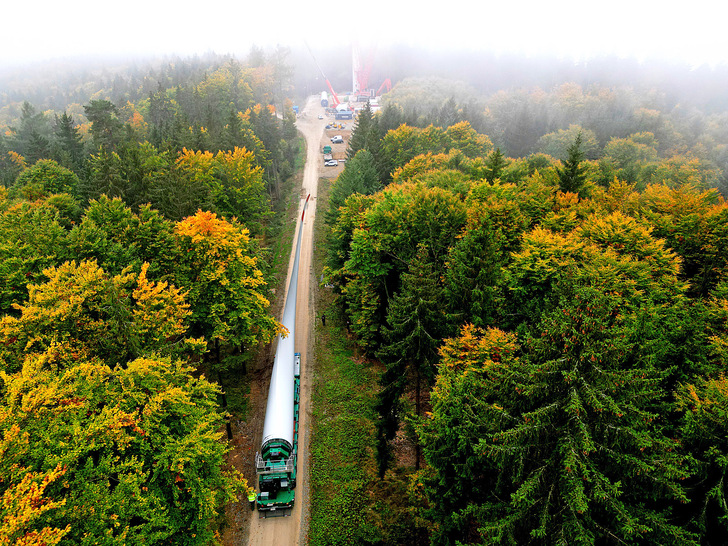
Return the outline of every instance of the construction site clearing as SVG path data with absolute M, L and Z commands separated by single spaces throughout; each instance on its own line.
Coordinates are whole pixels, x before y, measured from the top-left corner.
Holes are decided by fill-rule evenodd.
M 335 115 L 322 106 L 320 108 L 323 119 L 319 122 L 325 125 L 325 129 L 320 142 L 321 162 L 322 168 L 320 171 L 320 176 L 326 178 L 336 178 L 343 170 L 345 166 L 347 158 L 347 150 L 353 124 L 350 120 L 348 123 L 343 123 L 334 119 Z M 338 142 L 339 139 L 331 140 L 337 136 L 342 136 L 341 142 Z M 331 162 L 336 160 L 336 165 Z

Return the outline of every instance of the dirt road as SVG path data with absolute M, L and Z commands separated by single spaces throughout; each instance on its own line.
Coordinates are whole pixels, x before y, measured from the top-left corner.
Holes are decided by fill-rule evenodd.
M 307 194 L 310 198 L 303 223 L 299 228 L 303 229 L 299 267 L 298 293 L 296 305 L 295 351 L 302 354 L 300 423 L 298 469 L 299 477 L 297 481 L 296 500 L 291 517 L 259 519 L 256 514 L 251 521 L 248 544 L 257 546 L 268 545 L 284 546 L 306 544 L 306 539 L 309 503 L 308 452 L 310 413 L 310 395 L 313 378 L 313 331 L 312 322 L 315 316 L 310 291 L 316 287 L 312 269 L 313 227 L 316 215 L 317 191 L 319 168 L 322 162 L 320 147 L 326 121 L 317 118 L 324 111 L 315 97 L 310 97 L 297 122 L 297 126 L 306 139 L 307 151 L 299 208 L 299 219 Z M 295 245 L 293 245 L 287 280 L 284 286 L 288 286 L 294 257 Z M 255 440 L 260 447 L 262 429 Z M 295 231 L 294 242 L 299 234 Z

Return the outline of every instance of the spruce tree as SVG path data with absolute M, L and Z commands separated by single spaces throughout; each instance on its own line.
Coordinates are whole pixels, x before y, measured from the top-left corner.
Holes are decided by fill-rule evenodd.
M 385 441 L 382 437 L 383 431 L 389 431 L 396 430 L 396 414 L 393 410 L 394 404 L 398 404 L 398 397 L 393 396 L 398 392 L 402 394 L 405 385 L 401 381 L 408 371 L 415 377 L 415 412 L 418 417 L 421 411 L 421 390 L 423 378 L 428 386 L 434 381 L 438 345 L 445 335 L 443 322 L 442 289 L 438 277 L 428 259 L 428 248 L 420 244 L 416 256 L 410 265 L 409 271 L 402 274 L 402 285 L 400 291 L 391 299 L 387 315 L 388 328 L 383 329 L 384 342 L 377 354 L 387 365 L 387 372 L 383 376 L 384 382 L 378 405 L 381 421 L 386 422 L 386 426 L 378 426 L 380 444 Z M 420 447 L 416 444 L 416 468 L 419 469 L 419 457 Z M 382 459 L 380 459 L 380 474 L 382 474 Z
M 54 132 L 55 138 L 56 159 L 59 164 L 76 172 L 81 168 L 83 160 L 83 141 L 78 129 L 75 125 L 73 117 L 64 111 L 62 115 L 55 117 L 55 128 Z
M 508 164 L 508 163 L 498 147 L 489 156 L 486 160 L 486 180 L 491 183 L 495 180 L 500 178 L 502 171 Z
M 347 150 L 347 157 L 350 161 L 358 151 L 367 149 L 371 139 L 370 135 L 373 125 L 373 114 L 369 101 L 359 113 L 356 118 L 355 125 L 352 131 Z
M 583 163 L 586 154 L 581 150 L 582 134 L 580 131 L 574 141 L 567 150 L 568 157 L 563 161 L 563 167 L 557 167 L 557 172 L 559 179 L 560 191 L 565 192 L 577 193 L 582 197 L 586 176 L 586 167 Z

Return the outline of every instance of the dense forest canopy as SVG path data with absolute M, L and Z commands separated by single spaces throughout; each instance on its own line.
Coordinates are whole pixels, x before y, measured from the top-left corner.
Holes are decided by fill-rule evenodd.
M 465 55 L 445 67 L 446 56 L 419 57 L 399 49 L 382 65 L 395 84 L 376 113 L 368 103 L 359 113 L 347 147 L 347 165 L 329 190 L 325 276 L 356 347 L 381 373 L 373 391 L 370 443 L 359 453 L 368 479 L 351 486 L 373 502 L 346 520 L 344 535 L 364 544 L 618 544 L 721 544 L 726 534 L 726 350 L 728 346 L 727 149 L 725 72 L 597 60 L 586 64 Z M 0 104 L 0 483 L 0 542 L 32 544 L 208 544 L 218 541 L 222 508 L 248 490 L 246 479 L 226 467 L 220 378 L 231 369 L 241 376 L 256 347 L 273 339 L 282 328 L 269 310 L 274 279 L 270 246 L 278 235 L 275 213 L 286 205 L 285 188 L 301 152 L 292 105 L 324 89 L 300 51 L 253 48 L 244 59 L 215 55 L 76 71 L 60 66 L 42 76 L 6 74 Z M 405 435 L 414 449 L 414 466 L 402 468 L 391 446 Z M 350 82 L 350 65 L 333 63 L 332 82 L 342 89 Z M 311 532 L 313 544 L 336 542 Z
M 66 74 L 50 88 L 30 82 L 28 87 L 11 89 L 3 96 L 0 171 L 0 385 L 0 481 L 3 498 L 0 522 L 0 544 L 207 544 L 219 542 L 223 508 L 245 496 L 253 482 L 229 466 L 224 438 L 225 410 L 220 407 L 222 377 L 243 371 L 255 348 L 274 339 L 282 328 L 269 309 L 275 277 L 268 246 L 280 228 L 274 212 L 286 206 L 283 188 L 292 173 L 299 146 L 290 100 L 284 52 L 253 52 L 246 63 L 230 58 L 180 59 L 160 69 L 129 70 L 122 68 Z
M 382 365 L 371 437 L 377 471 L 371 473 L 370 491 L 407 490 L 407 498 L 380 497 L 376 537 L 384 543 L 481 544 L 721 544 L 726 533 L 724 448 L 725 358 L 726 207 L 721 112 L 707 114 L 672 103 L 658 90 L 563 83 L 551 89 L 506 89 L 485 97 L 442 79 L 416 78 L 400 81 L 383 99 L 384 107 L 375 115 L 368 106 L 359 115 L 348 150 L 349 162 L 331 189 L 326 280 L 334 286 L 342 313 L 359 349 Z M 394 450 L 408 434 L 416 451 L 415 467 L 403 468 Z M 368 537 L 370 526 L 353 529 Z M 404 534 L 405 521 L 416 523 Z

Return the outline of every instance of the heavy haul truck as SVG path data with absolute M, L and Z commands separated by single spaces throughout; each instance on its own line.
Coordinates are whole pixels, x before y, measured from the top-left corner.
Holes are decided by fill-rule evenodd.
M 305 211 L 310 195 L 304 204 L 298 235 L 294 261 L 281 323 L 288 331 L 288 336 L 279 335 L 269 390 L 261 448 L 256 454 L 255 460 L 259 491 L 256 503 L 257 508 L 261 517 L 290 516 L 295 500 L 295 490 L 297 478 L 301 358 L 300 354 L 294 352 L 296 307 L 299 261 Z

